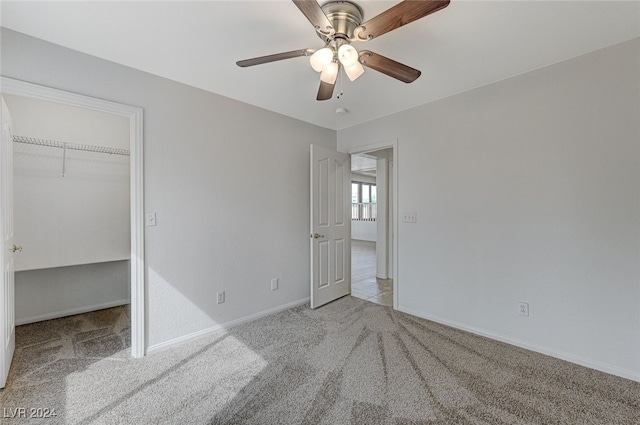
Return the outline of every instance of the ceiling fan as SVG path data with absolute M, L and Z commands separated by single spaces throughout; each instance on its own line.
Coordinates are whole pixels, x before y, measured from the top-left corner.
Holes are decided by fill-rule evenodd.
M 317 50 L 308 48 L 253 58 L 235 62 L 239 67 L 246 67 L 303 56 L 310 56 L 310 63 L 313 69 L 320 73 L 320 85 L 316 100 L 327 100 L 331 98 L 339 71 L 343 68 L 348 78 L 353 81 L 364 73 L 363 65 L 406 83 L 414 82 L 422 73 L 418 70 L 368 50 L 357 51 L 350 43 L 357 41 L 368 41 L 444 8 L 449 4 L 450 0 L 405 0 L 363 23 L 363 11 L 357 4 L 347 1 L 329 1 L 321 6 L 314 0 L 292 0 L 299 10 L 304 14 L 314 27 L 318 35 L 325 43 L 324 47 Z

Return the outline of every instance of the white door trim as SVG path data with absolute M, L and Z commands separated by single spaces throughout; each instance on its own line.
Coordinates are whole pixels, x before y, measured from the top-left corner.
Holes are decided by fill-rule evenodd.
M 393 248 L 393 265 L 392 269 L 393 289 L 393 309 L 398 310 L 399 290 L 399 277 L 398 250 L 398 241 L 399 237 L 398 232 L 398 191 L 399 184 L 398 173 L 399 168 L 398 155 L 398 139 L 391 139 L 393 140 L 379 142 L 367 145 L 353 147 L 348 149 L 347 153 L 351 155 L 361 154 L 379 150 L 391 148 L 393 152 L 392 187 L 392 201 L 393 205 L 392 214 L 392 235 L 388 236 L 393 238 L 392 244 Z
M 144 214 L 143 203 L 144 197 L 143 174 L 143 108 L 126 105 L 34 84 L 5 77 L 0 77 L 0 92 L 54 102 L 63 104 L 123 116 L 129 118 L 130 124 L 130 170 L 131 256 L 130 260 L 131 298 L 131 350 L 132 356 L 137 358 L 145 355 L 145 304 L 144 283 L 145 279 L 144 266 Z

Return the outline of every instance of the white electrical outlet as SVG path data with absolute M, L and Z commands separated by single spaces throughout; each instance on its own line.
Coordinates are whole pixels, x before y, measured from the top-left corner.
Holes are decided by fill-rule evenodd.
M 271 290 L 273 291 L 278 289 L 278 284 L 279 282 L 277 278 L 273 278 L 275 279 L 271 279 Z
M 221 292 L 217 292 L 217 304 L 220 304 L 225 302 L 225 292 L 223 291 L 219 291 Z
M 519 315 L 524 316 L 529 316 L 529 304 L 525 302 L 519 302 Z

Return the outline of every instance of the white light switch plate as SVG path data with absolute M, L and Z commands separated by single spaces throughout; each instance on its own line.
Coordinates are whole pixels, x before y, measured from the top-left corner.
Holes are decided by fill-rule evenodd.
M 145 216 L 146 226 L 156 226 L 156 214 L 155 212 L 153 213 L 147 213 Z
M 402 221 L 405 223 L 417 223 L 417 212 L 404 212 Z

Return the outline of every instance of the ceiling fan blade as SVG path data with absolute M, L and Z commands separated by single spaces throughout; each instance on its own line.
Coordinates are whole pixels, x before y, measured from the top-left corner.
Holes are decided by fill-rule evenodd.
M 406 83 L 410 83 L 416 80 L 421 75 L 421 71 L 415 69 L 403 64 L 383 56 L 367 50 L 362 50 L 359 55 L 359 60 L 362 65 L 380 72 Z
M 428 15 L 444 8 L 450 3 L 450 0 L 405 0 L 371 19 L 363 23 L 355 29 L 354 34 L 356 38 L 361 41 L 366 41 L 384 34 Z
M 241 67 L 247 67 L 281 60 L 289 59 L 302 56 L 308 56 L 314 53 L 316 51 L 313 49 L 300 49 L 302 50 L 297 50 L 275 54 L 259 57 L 238 61 L 237 60 L 236 64 Z
M 316 29 L 319 32 L 325 35 L 331 35 L 335 33 L 335 31 L 331 23 L 326 16 L 318 3 L 314 0 L 291 0 L 307 18 Z
M 328 100 L 332 98 L 332 97 L 335 85 L 335 81 L 333 84 L 327 83 L 321 80 L 317 96 L 317 101 Z

